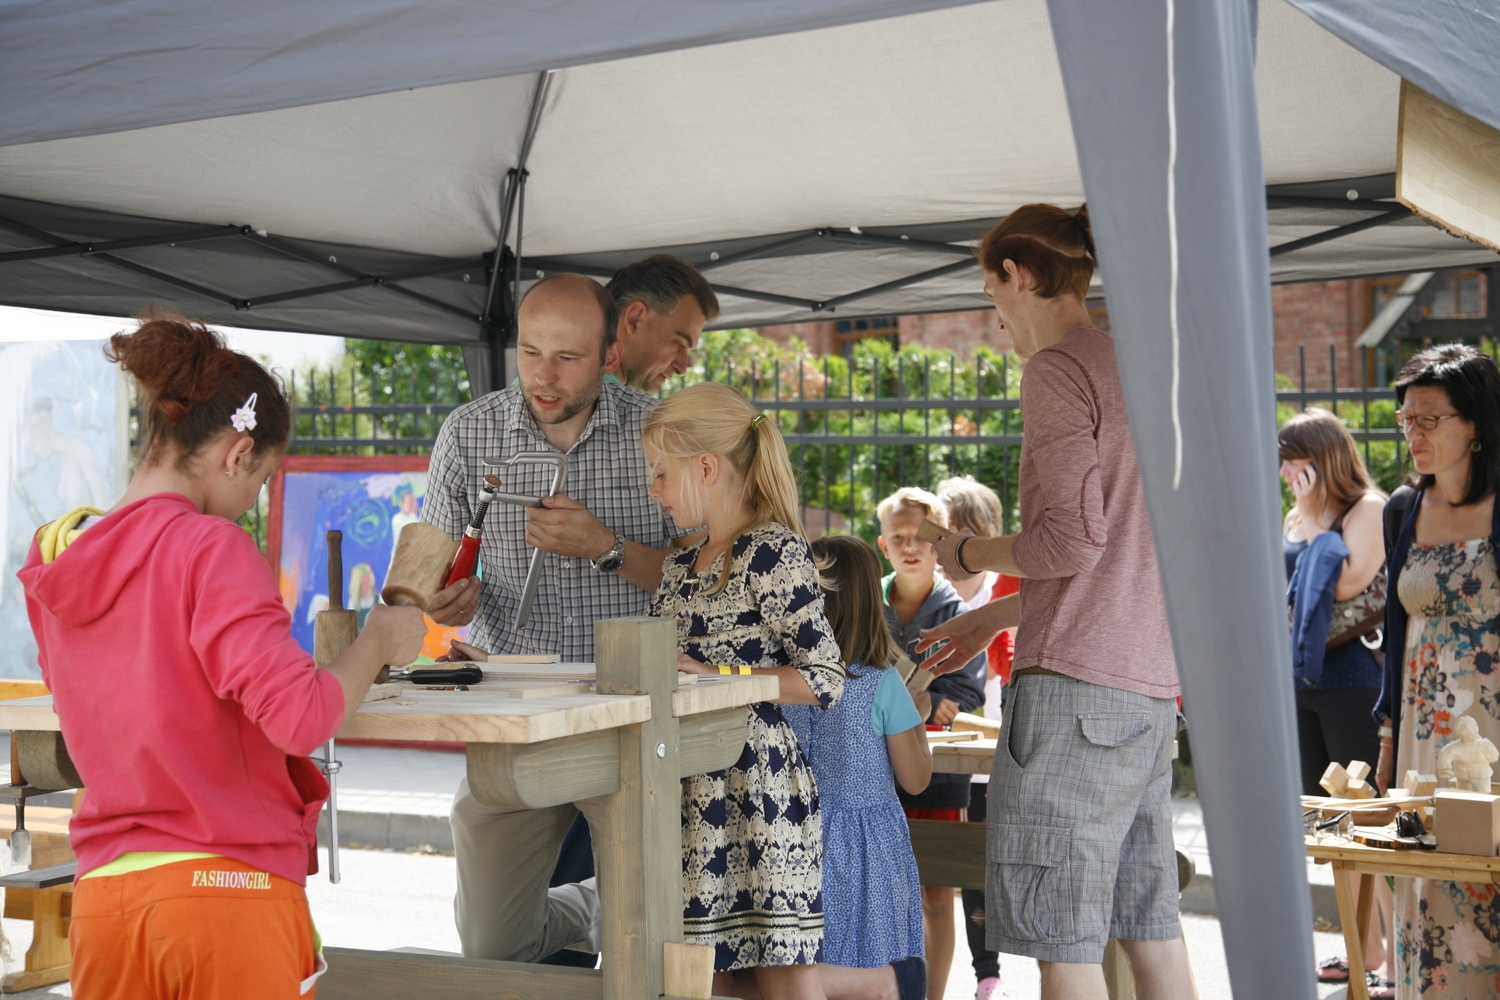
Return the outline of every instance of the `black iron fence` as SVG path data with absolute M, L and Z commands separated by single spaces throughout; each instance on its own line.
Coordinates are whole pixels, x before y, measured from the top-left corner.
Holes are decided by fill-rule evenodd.
M 848 531 L 871 540 L 878 531 L 874 513 L 879 500 L 902 485 L 934 490 L 944 477 L 969 474 L 999 494 L 1007 533 L 1018 529 L 1017 471 L 1022 428 L 1018 394 L 1021 366 L 1014 356 L 980 350 L 971 358 L 921 349 L 896 350 L 859 351 L 850 357 L 804 355 L 743 360 L 743 352 L 721 352 L 664 386 L 661 396 L 703 380 L 732 385 L 778 420 L 799 476 L 804 518 L 811 535 Z M 348 374 L 295 374 L 290 381 L 299 399 L 292 453 L 349 454 L 418 454 L 430 451 L 443 420 L 465 400 L 467 386 L 412 387 L 406 395 L 427 394 L 430 402 L 380 402 L 385 385 L 358 383 Z M 1311 405 L 1337 413 L 1349 426 L 1379 487 L 1390 492 L 1407 473 L 1404 440 L 1394 423 L 1395 398 L 1389 386 L 1370 386 L 1371 352 L 1330 350 L 1327 370 L 1309 378 L 1307 351 L 1299 351 L 1297 376 L 1278 375 L 1278 422 Z M 265 500 L 244 518 L 245 527 L 264 540 Z M 1395 366 L 1381 363 L 1381 374 L 1389 378 Z

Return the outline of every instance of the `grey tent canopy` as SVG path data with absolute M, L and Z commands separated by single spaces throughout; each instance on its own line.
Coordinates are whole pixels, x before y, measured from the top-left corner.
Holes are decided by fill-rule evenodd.
M 1494 253 L 1430 227 L 1391 201 L 1401 76 L 1487 127 L 1500 129 L 1500 22 L 1487 7 L 1457 0 L 1217 0 L 917 2 L 913 0 L 548 0 L 470 5 L 459 0 L 267 0 L 119 0 L 113 4 L 0 2 L 0 303 L 128 316 L 156 297 L 216 322 L 489 348 L 492 369 L 507 330 L 506 286 L 539 270 L 571 268 L 601 275 L 651 249 L 671 248 L 704 267 L 723 292 L 725 325 L 982 306 L 968 246 L 990 222 L 1026 202 L 1090 203 L 1132 432 L 1149 506 L 1213 860 L 1228 964 L 1237 997 L 1313 998 L 1311 919 L 1295 793 L 1293 702 L 1278 535 L 1269 283 L 1493 263 Z
M 1000 216 L 1025 200 L 1080 204 L 1085 198 L 1045 6 L 1038 0 L 961 4 L 799 4 L 731 4 L 660 17 L 659 38 L 610 38 L 579 23 L 502 8 L 490 19 L 455 4 L 424 4 L 420 28 L 393 3 L 380 24 L 361 3 L 282 11 L 286 23 L 197 8 L 170 47 L 183 66 L 167 78 L 144 31 L 171 3 L 134 1 L 62 16 L 12 6 L 0 56 L 0 303 L 126 316 L 154 297 L 218 323 L 419 342 L 481 343 L 488 280 L 502 242 L 507 275 L 522 279 L 562 268 L 603 276 L 651 251 L 674 251 L 703 268 L 722 293 L 721 327 L 985 307 L 969 247 Z M 1432 229 L 1392 202 L 1398 77 L 1279 0 L 1261 6 L 1257 79 L 1275 281 L 1454 267 L 1489 260 L 1482 249 Z M 502 194 L 526 147 L 524 197 L 501 240 Z M 547 52 L 557 54 L 540 108 L 536 72 Z M 635 24 L 616 7 L 611 17 L 599 6 L 600 24 Z M 717 44 L 637 55 L 644 48 L 671 49 L 680 39 Z M 926 7 L 935 9 L 875 21 L 864 17 Z M 49 45 L 30 45 L 31 32 L 45 30 Z

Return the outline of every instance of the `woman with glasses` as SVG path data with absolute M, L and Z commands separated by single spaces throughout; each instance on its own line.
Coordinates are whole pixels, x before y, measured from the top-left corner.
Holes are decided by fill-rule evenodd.
M 1378 750 L 1376 725 L 1371 713 L 1380 693 L 1383 671 L 1378 652 L 1368 647 L 1357 630 L 1332 628 L 1336 603 L 1358 597 L 1374 584 L 1385 562 L 1381 514 L 1386 498 L 1373 484 L 1349 430 L 1335 414 L 1314 406 L 1289 418 L 1278 434 L 1280 473 L 1296 502 L 1284 520 L 1283 547 L 1291 598 L 1297 715 L 1303 794 L 1322 795 L 1320 780 L 1330 762 L 1375 761 Z M 1371 997 L 1391 996 L 1389 981 L 1377 972 L 1387 963 L 1384 919 L 1372 921 L 1365 945 L 1367 984 Z M 1337 956 L 1320 963 L 1317 973 L 1320 983 L 1346 982 L 1350 974 L 1346 957 Z M 1391 914 L 1390 892 L 1381 890 L 1377 896 L 1383 918 Z M 1378 628 L 1370 641 L 1378 647 Z
M 1387 506 L 1388 579 L 1384 685 L 1374 715 L 1381 728 L 1377 783 L 1383 793 L 1396 773 L 1437 773 L 1437 752 L 1454 738 L 1455 721 L 1466 714 L 1478 724 L 1479 736 L 1500 741 L 1500 584 L 1495 562 L 1500 531 L 1494 495 L 1500 483 L 1500 370 L 1490 358 L 1463 345 L 1446 345 L 1421 352 L 1402 368 L 1395 383 L 1401 426 L 1417 476 L 1413 487 L 1398 489 Z M 1500 977 L 1500 899 L 1495 885 L 1401 878 L 1396 888 L 1397 997 L 1432 994 L 1457 997 L 1494 996 Z

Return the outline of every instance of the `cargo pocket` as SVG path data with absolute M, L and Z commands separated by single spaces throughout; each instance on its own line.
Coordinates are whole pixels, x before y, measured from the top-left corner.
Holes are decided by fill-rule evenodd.
M 1022 941 L 1065 943 L 1075 942 L 1074 893 L 1070 863 L 1071 830 L 1064 826 L 993 824 L 988 831 L 987 925 L 1000 935 Z
M 1154 727 L 1149 714 L 1137 712 L 1119 712 L 1115 713 L 1086 713 L 1078 716 L 1082 732 L 1088 742 L 1097 746 L 1110 748 L 1121 747 L 1151 731 Z

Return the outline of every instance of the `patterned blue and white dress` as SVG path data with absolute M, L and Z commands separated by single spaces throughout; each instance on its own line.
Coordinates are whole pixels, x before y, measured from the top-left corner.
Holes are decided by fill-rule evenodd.
M 821 961 L 824 918 L 821 890 L 823 854 L 817 786 L 811 770 L 778 704 L 750 705 L 747 744 L 738 762 L 728 769 L 682 780 L 685 929 L 687 941 L 716 947 L 715 970 L 810 964 Z M 810 548 L 804 537 L 779 524 L 765 523 L 744 532 L 730 545 L 731 570 L 726 588 L 707 595 L 719 579 L 725 555 L 699 576 L 692 573 L 699 547 L 686 548 L 667 557 L 651 613 L 676 618 L 680 649 L 704 663 L 765 668 L 796 666 L 825 709 L 837 703 L 845 681 L 840 652 L 825 614 Z
M 825 911 L 824 962 L 873 969 L 924 952 L 920 883 L 905 815 L 897 796 L 885 736 L 876 732 L 872 712 L 882 680 L 901 684 L 895 671 L 852 665 L 838 706 L 825 712 L 804 704 L 783 706 L 783 712 L 811 762 L 819 787 L 824 843 L 823 892 Z M 913 706 L 908 722 L 922 724 Z

